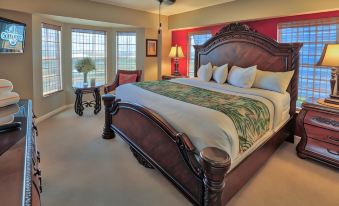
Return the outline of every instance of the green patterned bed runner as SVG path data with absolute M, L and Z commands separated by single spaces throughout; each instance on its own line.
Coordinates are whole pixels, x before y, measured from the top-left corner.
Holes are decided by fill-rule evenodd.
M 233 122 L 236 128 L 240 142 L 240 152 L 243 152 L 250 148 L 269 128 L 270 115 L 267 106 L 262 102 L 250 98 L 227 94 L 222 93 L 196 87 L 167 81 L 153 81 L 149 82 L 140 82 L 133 84 L 141 88 L 167 97 L 188 103 L 212 109 L 223 113 L 229 117 Z

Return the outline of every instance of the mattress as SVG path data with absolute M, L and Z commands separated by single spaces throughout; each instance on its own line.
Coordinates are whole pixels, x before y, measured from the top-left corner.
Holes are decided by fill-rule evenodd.
M 289 117 L 289 113 L 290 97 L 288 93 L 283 94 L 271 91 L 254 88 L 247 89 L 243 88 L 239 88 L 226 84 L 221 85 L 214 82 L 203 82 L 196 79 L 180 78 L 169 81 L 223 93 L 236 95 L 258 100 L 266 105 L 269 111 L 270 115 L 269 131 L 262 136 L 251 148 L 244 152 L 240 152 L 239 147 L 239 138 L 235 127 L 231 119 L 226 115 L 218 111 L 177 100 L 148 91 L 132 84 L 127 84 L 119 86 L 116 91 L 117 98 L 123 101 L 142 105 L 154 111 L 160 115 L 178 131 L 186 133 L 192 142 L 199 151 L 206 147 L 212 146 L 217 147 L 227 152 L 231 158 L 231 168 L 233 168 L 244 158 L 269 138 L 273 132 L 279 129 Z

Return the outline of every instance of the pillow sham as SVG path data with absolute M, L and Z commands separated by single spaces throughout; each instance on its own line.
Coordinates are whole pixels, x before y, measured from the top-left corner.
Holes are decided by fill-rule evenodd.
M 287 88 L 293 76 L 294 72 L 294 69 L 293 71 L 281 72 L 273 72 L 267 71 L 257 70 L 256 77 L 254 83 L 253 82 L 253 87 L 274 91 L 281 93 L 286 93 Z
M 119 85 L 128 84 L 128 83 L 132 83 L 136 82 L 137 78 L 137 74 L 126 74 L 120 73 L 119 76 Z
M 213 73 L 213 68 L 211 64 L 212 63 L 209 63 L 205 65 L 201 65 L 197 73 L 198 79 L 202 81 L 206 81 L 206 82 L 210 81 Z
M 256 65 L 251 67 L 246 68 L 242 68 L 237 66 L 233 66 L 230 71 L 227 78 L 228 83 L 234 86 L 244 88 L 251 88 L 255 79 L 256 75 L 257 67 Z
M 213 71 L 212 77 L 216 82 L 220 84 L 224 84 L 226 81 L 228 73 L 228 64 L 224 64 L 224 65 L 217 67 L 214 68 Z

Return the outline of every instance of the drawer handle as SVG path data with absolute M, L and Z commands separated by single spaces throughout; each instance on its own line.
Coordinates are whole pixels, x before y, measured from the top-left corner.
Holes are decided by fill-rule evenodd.
M 38 130 L 36 126 L 36 125 L 33 124 L 33 129 L 36 135 L 37 137 L 38 135 Z
M 41 194 L 42 192 L 42 179 L 40 175 L 39 180 L 39 188 Z
M 339 151 L 334 151 L 327 149 L 327 150 L 330 154 L 337 155 L 339 156 Z
M 336 138 L 332 136 L 327 136 L 327 138 L 333 141 L 338 142 L 339 142 L 339 139 Z
M 40 153 L 41 152 L 37 151 L 37 159 L 40 164 Z
M 41 170 L 39 169 L 34 169 L 36 170 L 34 174 L 34 176 L 41 176 Z

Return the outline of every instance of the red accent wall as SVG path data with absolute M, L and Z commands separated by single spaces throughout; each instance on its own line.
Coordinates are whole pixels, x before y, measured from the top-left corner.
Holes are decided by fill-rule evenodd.
M 339 11 L 334 11 L 318 13 L 309 14 L 292 16 L 260 20 L 243 22 L 248 25 L 252 28 L 261 33 L 276 40 L 277 38 L 277 25 L 282 22 L 288 22 L 293 21 L 313 19 L 326 18 L 335 17 L 339 17 Z M 220 30 L 223 26 L 227 24 L 226 22 L 225 24 L 189 29 L 178 30 L 172 31 L 172 45 L 177 44 L 182 47 L 185 58 L 179 59 L 179 72 L 184 75 L 187 75 L 187 52 L 188 38 L 188 34 L 193 32 L 206 31 L 206 30 L 211 31 L 213 35 Z M 173 72 L 174 66 L 172 61 L 172 70 Z

